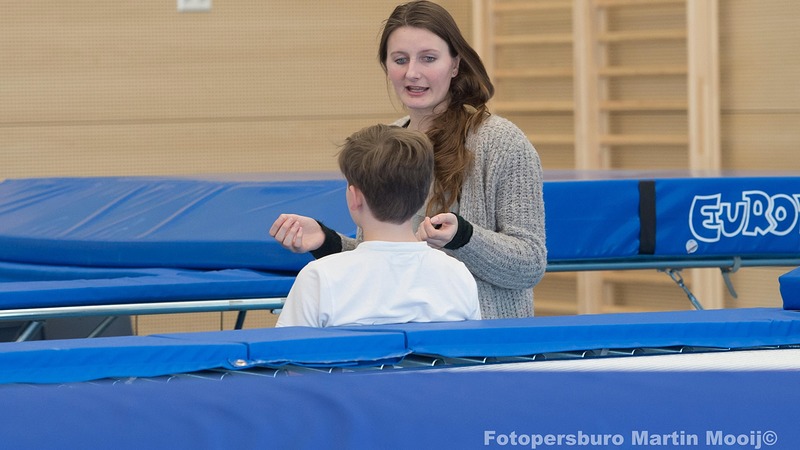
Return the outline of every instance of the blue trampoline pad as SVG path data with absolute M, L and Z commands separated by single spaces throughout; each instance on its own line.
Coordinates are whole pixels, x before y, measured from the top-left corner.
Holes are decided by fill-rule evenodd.
M 102 449 L 111 446 L 116 449 L 285 448 L 297 449 L 608 448 L 796 448 L 800 440 L 800 429 L 796 423 L 800 410 L 800 393 L 795 372 L 728 372 L 654 373 L 650 372 L 484 373 L 448 373 L 429 371 L 380 372 L 268 378 L 233 374 L 222 379 L 182 378 L 171 381 L 57 386 L 0 386 L 0 401 L 8 413 L 0 424 L 3 444 L 9 448 L 63 448 Z M 545 445 L 542 441 L 560 437 L 575 444 Z M 668 439 L 674 431 L 677 440 L 671 445 L 655 445 Z M 736 445 L 737 439 L 751 440 L 751 445 Z
M 398 361 L 408 354 L 404 333 L 397 331 L 385 331 L 371 330 L 367 332 L 335 328 L 286 327 L 274 328 L 218 331 L 202 333 L 178 333 L 157 335 L 163 338 L 167 338 L 190 342 L 210 340 L 218 342 L 230 342 L 244 344 L 248 350 L 248 359 L 252 365 L 280 366 L 287 364 L 302 366 L 321 366 L 334 367 L 381 364 Z
M 779 277 L 780 292 L 783 300 L 784 309 L 789 310 L 800 310 L 800 268 L 797 268 L 785 274 L 784 274 Z
M 680 258 L 686 261 L 730 257 L 776 264 L 773 260 L 797 261 L 800 250 L 800 179 L 796 174 L 731 172 L 695 173 L 682 171 L 652 172 L 621 171 L 615 172 L 547 171 L 543 188 L 546 216 L 548 259 L 550 263 L 585 262 L 629 259 L 633 262 L 651 259 Z
M 148 269 L 98 268 L 67 266 L 49 266 L 0 262 L 0 310 L 72 306 L 105 305 L 127 303 L 148 303 L 174 301 L 286 297 L 294 281 L 294 275 L 242 269 L 232 269 L 207 271 L 183 269 L 157 268 Z
M 153 376 L 220 367 L 242 369 L 258 366 L 368 367 L 399 362 L 407 355 L 453 357 L 527 357 L 539 354 L 606 349 L 622 349 L 684 347 L 739 349 L 800 344 L 800 312 L 765 308 L 744 309 L 592 315 L 473 321 L 323 328 L 294 327 L 165 334 L 137 337 L 41 341 L 0 345 L 0 363 L 8 377 L 0 380 L 37 383 L 65 382 L 77 379 Z
M 659 179 L 655 181 L 655 254 L 659 256 L 682 256 L 688 258 L 704 256 L 779 257 L 796 258 L 800 253 L 800 177 L 756 177 L 693 178 L 687 179 Z
M 369 327 L 378 330 L 404 331 L 410 352 L 449 357 L 492 357 L 533 355 L 542 353 L 604 349 L 621 349 L 651 347 L 687 346 L 733 348 L 743 348 L 770 345 L 786 345 L 800 343 L 800 312 L 768 308 L 743 308 L 742 309 L 584 315 L 419 324 L 415 323 Z
M 269 227 L 282 212 L 309 215 L 344 233 L 356 234 L 346 206 L 345 196 L 346 184 L 343 179 L 308 179 L 292 181 L 249 180 L 245 181 L 155 177 L 91 177 L 87 178 L 53 178 L 6 180 L 0 183 L 0 260 L 38 264 L 104 267 L 172 267 L 202 269 L 248 268 L 252 269 L 297 271 L 312 259 L 309 254 L 295 254 L 282 248 L 268 233 Z
M 217 368 L 234 368 L 237 360 L 247 360 L 247 347 L 241 344 L 208 340 L 179 340 L 147 336 L 121 336 L 100 338 L 0 343 L 0 383 L 65 383 L 117 377 L 149 377 Z
M 639 239 L 640 233 L 638 180 L 553 180 L 543 183 L 543 193 L 546 211 L 546 243 L 549 261 L 581 259 L 590 260 L 594 259 L 632 257 L 639 254 Z

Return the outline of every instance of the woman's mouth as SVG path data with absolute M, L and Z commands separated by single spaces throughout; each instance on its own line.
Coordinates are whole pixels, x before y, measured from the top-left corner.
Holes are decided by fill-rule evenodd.
M 410 94 L 420 94 L 425 92 L 429 89 L 425 87 L 413 86 L 407 86 L 406 89 Z

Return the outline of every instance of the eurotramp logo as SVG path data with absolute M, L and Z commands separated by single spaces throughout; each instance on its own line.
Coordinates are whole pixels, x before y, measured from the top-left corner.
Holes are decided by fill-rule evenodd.
M 760 190 L 742 191 L 740 199 L 724 199 L 721 193 L 710 195 L 698 195 L 694 197 L 689 214 L 689 226 L 692 234 L 696 240 L 707 243 L 715 243 L 724 238 L 731 238 L 739 236 L 758 237 L 769 235 L 784 236 L 794 232 L 799 234 L 798 219 L 800 212 L 800 194 L 792 194 L 780 193 L 772 195 Z M 687 243 L 687 252 L 693 252 L 691 242 Z

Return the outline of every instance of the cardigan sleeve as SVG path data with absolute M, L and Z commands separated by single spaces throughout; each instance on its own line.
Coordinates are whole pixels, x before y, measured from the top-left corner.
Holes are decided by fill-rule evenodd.
M 473 234 L 469 242 L 461 248 L 448 251 L 466 265 L 475 277 L 498 287 L 508 289 L 528 289 L 538 283 L 545 273 L 547 256 L 545 233 L 542 168 L 538 154 L 526 136 L 513 123 L 495 116 L 494 120 L 489 119 L 468 143 L 472 145 L 476 158 L 468 181 L 463 187 L 459 214 L 473 225 Z

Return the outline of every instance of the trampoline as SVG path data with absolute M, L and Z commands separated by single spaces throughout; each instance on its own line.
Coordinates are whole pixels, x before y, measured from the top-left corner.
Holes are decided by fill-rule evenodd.
M 296 274 L 312 257 L 288 252 L 267 235 L 267 228 L 279 214 L 288 211 L 311 216 L 348 235 L 356 234 L 344 201 L 345 181 L 331 173 L 297 174 L 232 175 L 219 177 L 106 177 L 19 179 L 0 182 L 0 320 L 31 320 L 33 326 L 46 318 L 91 315 L 114 315 L 280 308 Z M 800 177 L 781 174 L 642 172 L 554 172 L 548 172 L 544 183 L 549 271 L 569 271 L 655 268 L 672 275 L 688 267 L 719 267 L 723 277 L 743 266 L 800 266 Z M 702 304 L 686 290 L 696 309 Z
M 143 448 L 510 448 L 629 448 L 634 447 L 795 448 L 800 440 L 795 418 L 800 411 L 800 354 L 800 267 L 778 278 L 784 307 L 592 315 L 320 329 L 278 328 L 7 343 L 0 344 L 0 398 L 7 412 L 0 426 L 4 444 L 14 448 Z M 144 178 L 24 180 L 1 183 L 0 294 L 7 317 L 42 314 L 101 314 L 104 308 L 190 310 L 216 297 L 226 309 L 235 297 L 256 299 L 254 307 L 276 307 L 304 260 L 271 244 L 264 229 L 278 211 L 307 212 L 339 230 L 347 230 L 341 180 L 215 180 Z M 627 174 L 598 181 L 593 175 L 570 173 L 545 181 L 550 271 L 618 268 L 735 267 L 745 265 L 795 265 L 799 253 L 797 219 L 800 179 L 792 177 L 729 176 L 707 178 Z M 76 213 L 102 193 L 114 199 Z M 63 215 L 54 205 L 66 205 L 78 202 Z
M 800 409 L 797 377 L 800 372 L 800 312 L 780 309 L 741 309 L 658 313 L 638 313 L 325 329 L 279 328 L 0 344 L 0 399 L 8 412 L 0 426 L 5 445 L 16 448 L 107 448 L 109 441 L 116 448 L 388 448 L 496 448 L 521 445 L 526 448 L 627 448 L 642 446 L 764 448 L 793 448 L 800 440 L 795 418 Z

